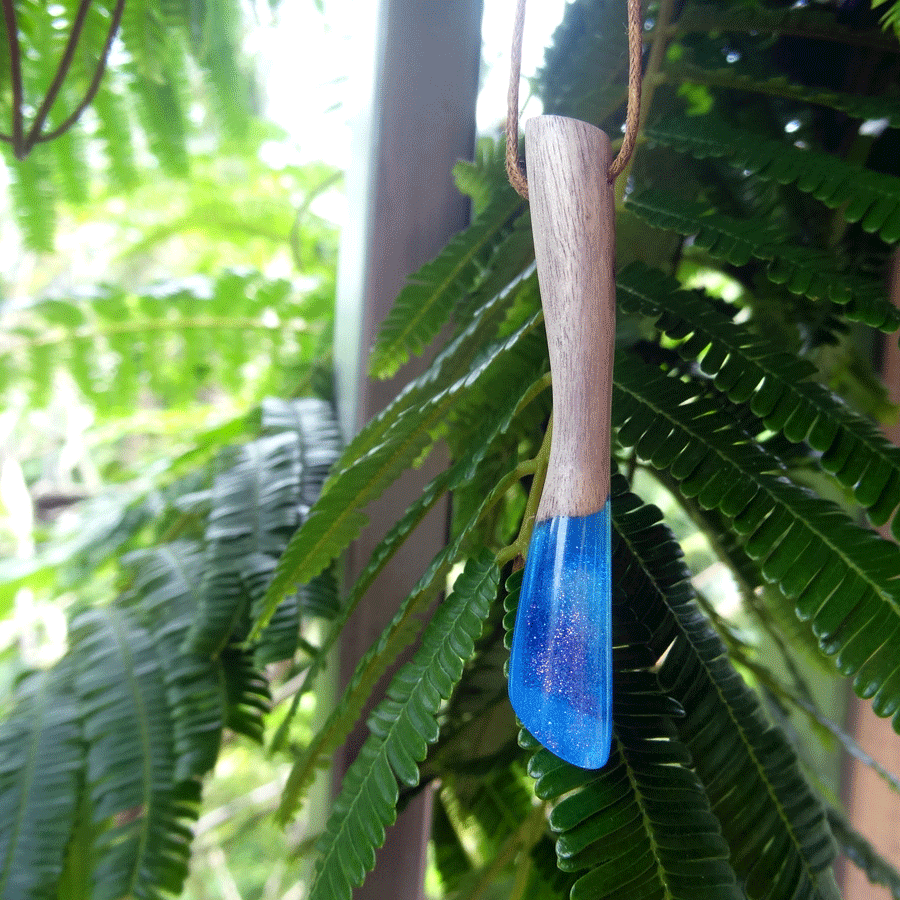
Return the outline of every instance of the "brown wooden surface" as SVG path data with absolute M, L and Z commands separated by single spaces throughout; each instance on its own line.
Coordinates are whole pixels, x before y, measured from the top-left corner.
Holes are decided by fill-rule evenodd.
M 852 825 L 868 839 L 880 854 L 896 868 L 900 870 L 900 798 L 872 770 L 853 759 L 848 759 L 844 767 L 843 796 Z M 884 767 L 895 774 L 900 773 L 900 737 L 893 729 L 890 719 L 881 719 L 872 712 L 871 702 L 851 697 L 848 711 L 847 728 L 859 744 Z M 888 889 L 871 885 L 863 872 L 851 864 L 844 864 L 840 871 L 844 900 L 891 900 L 892 894 Z M 881 369 L 893 403 L 900 404 L 900 355 L 895 334 L 884 339 L 884 352 Z M 891 292 L 893 303 L 900 308 L 900 254 L 895 254 Z M 886 436 L 900 446 L 900 422 L 885 429 Z M 881 528 L 882 535 L 889 538 L 889 528 Z
M 553 380 L 553 432 L 548 472 L 536 519 L 540 520 L 560 515 L 587 516 L 601 509 L 609 494 L 610 404 L 615 325 L 614 242 L 614 190 L 607 180 L 610 157 L 610 142 L 602 130 L 581 121 L 557 116 L 539 116 L 528 121 L 526 128 L 529 192 L 537 264 Z
M 481 0 L 458 0 L 448 3 L 425 0 L 381 0 L 371 101 L 356 127 L 354 163 L 348 173 L 349 219 L 342 244 L 335 342 L 339 405 L 344 430 L 350 434 L 386 405 L 425 364 L 417 360 L 389 381 L 373 383 L 367 379 L 368 351 L 405 278 L 440 251 L 452 235 L 468 223 L 468 204 L 455 188 L 450 170 L 459 158 L 472 158 L 475 130 L 475 107 L 480 57 Z M 340 649 L 340 686 L 346 685 L 358 660 L 380 634 L 433 556 L 446 542 L 448 509 L 439 503 L 378 579 L 344 631 Z M 422 898 L 430 817 L 430 795 L 426 790 L 407 808 L 389 832 L 373 871 L 354 897 L 375 900 Z M 445 464 L 439 453 L 421 469 L 408 472 L 366 511 L 373 522 L 350 550 L 347 563 L 347 583 L 355 581 L 378 541 L 414 500 L 420 498 L 423 485 Z M 336 778 L 340 779 L 368 733 L 360 724 L 336 759 Z

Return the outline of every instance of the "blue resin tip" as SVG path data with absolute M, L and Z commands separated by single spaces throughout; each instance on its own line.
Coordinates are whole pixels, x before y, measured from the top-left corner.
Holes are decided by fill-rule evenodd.
M 609 499 L 601 510 L 587 517 L 555 517 L 537 523 L 532 536 L 518 606 L 509 672 L 509 693 L 512 706 L 523 725 L 541 744 L 565 761 L 588 770 L 603 767 L 610 754 L 612 689 L 611 642 L 610 514 Z

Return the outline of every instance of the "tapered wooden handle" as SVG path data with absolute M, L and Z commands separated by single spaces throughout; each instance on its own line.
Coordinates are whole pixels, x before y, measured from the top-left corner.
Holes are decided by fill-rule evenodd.
M 546 482 L 537 513 L 538 522 L 555 516 L 588 516 L 603 508 L 609 494 L 610 408 L 615 327 L 614 244 L 614 191 L 607 178 L 611 152 L 608 136 L 599 129 L 582 121 L 556 116 L 538 116 L 526 125 L 526 146 L 532 226 L 553 381 L 553 433 Z

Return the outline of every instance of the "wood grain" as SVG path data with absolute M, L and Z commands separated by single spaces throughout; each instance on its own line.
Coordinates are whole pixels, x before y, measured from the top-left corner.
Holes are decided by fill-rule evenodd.
M 555 116 L 538 116 L 526 125 L 526 152 L 533 231 L 553 381 L 553 433 L 547 477 L 537 514 L 538 521 L 556 516 L 589 516 L 602 508 L 609 494 L 610 406 L 615 327 L 614 244 L 614 191 L 606 179 L 611 155 L 608 137 L 600 129 L 578 120 Z

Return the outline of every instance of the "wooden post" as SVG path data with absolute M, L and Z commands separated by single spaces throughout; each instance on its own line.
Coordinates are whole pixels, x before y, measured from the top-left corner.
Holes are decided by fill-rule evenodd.
M 844 761 L 842 793 L 851 824 L 870 841 L 876 850 L 894 867 L 900 867 L 900 837 L 895 827 L 900 811 L 900 799 L 871 768 L 848 756 Z M 859 745 L 890 772 L 900 772 L 900 740 L 892 727 L 891 718 L 878 718 L 871 709 L 871 701 L 858 699 L 850 693 L 846 728 Z M 840 865 L 840 882 L 845 900 L 892 900 L 889 888 L 872 885 L 856 865 Z M 887 334 L 884 338 L 881 373 L 892 403 L 900 405 L 900 350 L 894 337 Z M 889 293 L 894 305 L 900 308 L 900 252 L 895 252 L 892 260 Z M 900 422 L 885 428 L 887 438 L 900 447 Z M 886 539 L 892 539 L 888 525 L 879 530 Z
M 339 409 L 347 437 L 392 400 L 405 384 L 428 365 L 417 359 L 388 382 L 372 382 L 367 378 L 368 354 L 380 325 L 409 274 L 436 255 L 468 221 L 468 201 L 455 189 L 451 169 L 459 158 L 471 158 L 475 139 L 475 114 L 481 46 L 482 0 L 381 0 L 375 39 L 376 50 L 368 103 L 356 125 L 354 155 L 347 182 L 350 211 L 341 250 L 335 343 Z M 346 685 L 359 659 L 384 629 L 428 562 L 446 542 L 448 506 L 442 502 L 430 513 L 395 558 L 388 564 L 344 630 L 340 648 L 341 685 Z M 431 812 L 430 794 L 426 789 L 398 818 L 377 858 L 376 868 L 353 895 L 358 898 L 418 900 L 422 895 Z M 355 581 L 377 543 L 445 463 L 438 452 L 422 468 L 408 472 L 367 510 L 372 523 L 347 554 L 347 582 Z M 355 730 L 336 760 L 336 777 L 341 778 L 367 735 L 363 724 Z

